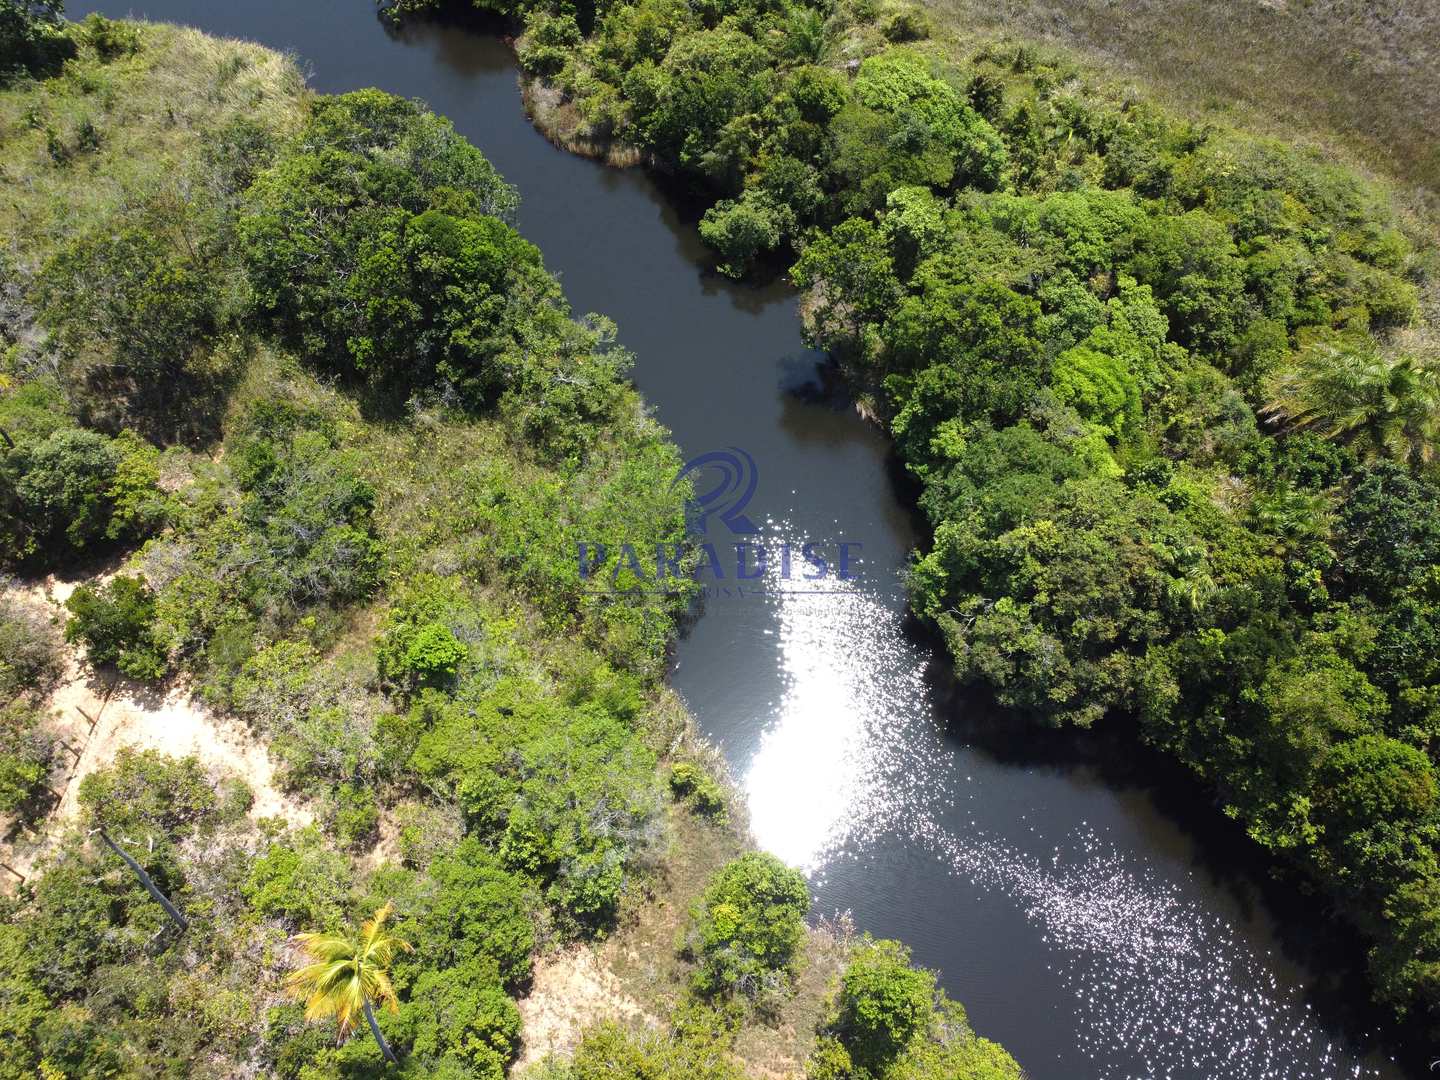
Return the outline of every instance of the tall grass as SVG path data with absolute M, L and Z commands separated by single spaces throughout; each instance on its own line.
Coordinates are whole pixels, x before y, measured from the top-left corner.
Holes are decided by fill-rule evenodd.
M 60 241 L 110 216 L 117 208 L 193 177 L 209 137 L 238 117 L 248 117 L 260 127 L 283 134 L 298 128 L 304 96 L 304 79 L 293 61 L 259 45 L 208 37 L 191 29 L 138 23 L 140 48 L 105 62 L 86 46 L 58 75 L 44 82 L 22 81 L 0 90 L 0 238 L 6 256 L 32 266 L 45 258 Z

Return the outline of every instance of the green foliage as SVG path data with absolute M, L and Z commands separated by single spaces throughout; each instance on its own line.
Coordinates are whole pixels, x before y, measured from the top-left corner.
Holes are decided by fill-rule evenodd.
M 73 425 L 56 393 L 43 383 L 32 382 L 0 403 L 0 505 L 0 559 L 42 569 L 116 543 L 135 540 L 157 531 L 168 517 L 167 499 L 158 488 L 158 451 L 128 430 L 114 439 Z
M 375 534 L 373 489 L 363 475 L 365 458 L 353 448 L 342 446 L 342 431 L 333 418 L 281 396 L 253 401 L 235 420 L 227 444 L 225 470 L 187 511 L 184 538 L 172 535 L 154 540 L 146 555 L 167 568 L 156 604 L 165 639 L 185 654 L 197 651 L 218 629 L 257 623 L 275 635 L 308 612 L 324 611 L 368 596 L 379 582 L 383 551 Z
M 593 438 L 594 426 L 614 418 L 624 394 L 621 378 L 631 359 L 614 345 L 614 327 L 599 317 L 573 321 L 555 279 L 544 270 L 538 251 L 506 223 L 516 196 L 479 152 L 456 134 L 448 122 L 403 99 L 369 90 L 317 102 L 302 136 L 252 187 L 239 231 L 254 308 L 282 342 L 310 363 L 394 400 L 422 391 L 472 409 L 498 407 L 524 445 L 551 459 L 576 459 Z
M 833 168 L 840 180 L 847 210 L 854 212 L 877 208 L 889 192 L 907 185 L 920 184 L 943 190 L 955 186 L 991 189 L 998 185 L 1006 160 L 1006 150 L 999 136 L 953 87 L 932 75 L 923 56 L 898 48 L 865 60 L 852 87 L 852 103 L 835 118 L 836 150 Z
M 449 786 L 470 820 L 472 829 L 495 840 L 502 861 L 514 871 L 532 875 L 545 885 L 546 896 L 566 921 L 581 930 L 602 931 L 612 922 L 628 881 L 630 865 L 647 846 L 657 807 L 654 755 L 637 745 L 628 726 L 595 701 L 571 709 L 536 696 L 520 683 L 505 684 L 476 709 L 451 708 L 431 698 L 414 707 L 429 714 L 411 763 L 422 778 Z
M 121 749 L 110 767 L 87 775 L 82 781 L 78 799 L 87 819 L 118 834 L 148 836 L 153 840 L 178 838 L 183 832 L 214 821 L 217 813 L 216 794 L 197 758 L 191 757 L 176 759 L 152 750 Z
M 700 236 L 724 261 L 719 268 L 729 276 L 742 277 L 758 256 L 777 247 L 783 235 L 782 216 L 765 195 L 754 191 L 748 191 L 738 200 L 722 200 L 707 210 L 700 224 Z
M 245 900 L 258 915 L 268 918 L 284 918 L 294 927 L 336 929 L 342 924 L 350 877 L 349 859 L 326 846 L 319 832 L 311 827 L 274 842 L 251 866 L 241 888 Z
M 545 1080 L 739 1080 L 744 1074 L 710 1031 L 697 1026 L 671 1037 L 651 1031 L 633 1032 L 611 1022 L 588 1030 L 569 1063 L 555 1065 Z
M 415 984 L 402 1011 L 402 1025 L 412 1031 L 412 1053 L 430 1061 L 454 1060 L 464 1062 L 475 1076 L 500 1078 L 519 1051 L 521 1020 L 517 1007 L 501 988 L 495 967 L 482 961 L 471 961 L 453 968 L 424 971 Z
M 9 814 L 24 811 L 44 795 L 57 748 L 55 738 L 47 731 L 46 716 L 26 701 L 14 700 L 0 706 L 0 813 Z
M 75 52 L 74 42 L 65 34 L 62 0 L 0 0 L 0 78 L 8 78 L 18 73 L 25 73 L 41 76 L 51 73 Z
M 334 811 L 334 827 L 339 841 L 347 848 L 356 849 L 368 846 L 373 841 L 379 819 L 379 813 L 374 794 L 370 789 L 352 784 L 341 784 L 336 792 L 336 805 Z
M 530 915 L 531 897 L 522 879 L 502 866 L 500 860 L 472 836 L 429 864 L 428 877 L 431 886 L 412 901 L 400 904 L 397 932 L 411 942 L 426 969 L 464 969 L 470 981 L 514 988 L 529 979 L 536 932 Z
M 192 418 L 185 415 L 212 383 L 224 381 L 225 373 L 214 369 L 212 361 L 221 323 L 218 268 L 173 239 L 159 222 L 142 218 L 133 222 L 111 223 L 70 240 L 48 261 L 37 283 L 42 319 L 65 351 L 85 364 L 86 378 L 98 392 L 124 401 L 124 416 L 161 436 L 195 430 Z
M 99 590 L 86 584 L 78 587 L 66 603 L 71 615 L 65 630 L 66 641 L 84 643 L 89 662 L 96 667 L 112 666 L 132 678 L 149 681 L 160 679 L 168 670 L 168 658 L 156 635 L 156 603 L 154 595 L 139 577 L 117 576 Z
M 751 852 L 719 869 L 696 907 L 690 947 L 701 964 L 694 978 L 695 989 L 706 996 L 740 994 L 753 998 L 773 996 L 788 985 L 789 969 L 804 932 L 803 920 L 811 902 L 804 876 L 768 854 Z
M 851 957 L 842 979 L 836 1029 L 853 1062 L 882 1076 L 884 1068 L 919 1034 L 926 1032 L 936 993 L 934 975 L 911 967 L 908 950 L 898 942 L 884 940 L 862 944 Z
M 1308 429 L 1354 447 L 1363 458 L 1429 462 L 1440 434 L 1440 374 L 1435 357 L 1382 352 L 1372 339 L 1366 336 L 1353 343 L 1316 342 L 1297 355 L 1294 363 L 1275 373 L 1267 387 L 1270 399 L 1265 412 L 1295 429 Z
M 377 669 L 380 677 L 402 689 L 453 687 L 464 664 L 483 643 L 484 626 L 454 581 L 421 577 L 411 581 L 391 610 L 377 646 Z
M 690 761 L 681 761 L 671 766 L 668 783 L 672 792 L 677 798 L 685 800 L 701 815 L 723 819 L 726 814 L 726 793 L 718 781 L 701 765 Z
M 46 616 L 19 602 L 11 595 L 0 596 L 0 703 L 8 702 L 27 692 L 39 697 L 45 694 L 61 672 L 58 633 Z
M 109 19 L 96 12 L 91 12 L 81 24 L 84 42 L 105 62 L 136 53 L 140 46 L 140 36 L 137 28 L 118 21 Z
M 981 1080 L 1019 1080 L 1023 1075 L 1017 1063 L 999 1046 L 973 1035 L 963 1009 L 936 989 L 934 974 L 911 967 L 909 951 L 898 942 L 866 938 L 852 951 L 828 1027 L 820 1033 L 805 1071 L 811 1080 L 940 1080 L 956 1076 Z

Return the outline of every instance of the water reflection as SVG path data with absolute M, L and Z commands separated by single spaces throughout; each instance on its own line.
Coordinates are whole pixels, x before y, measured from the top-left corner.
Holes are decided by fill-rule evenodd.
M 1009 722 L 1023 753 L 1001 753 L 948 735 L 977 714 L 952 708 L 927 646 L 907 637 L 898 573 L 915 538 L 880 435 L 815 376 L 814 355 L 801 350 L 792 297 L 780 285 L 751 290 L 715 276 L 687 213 L 643 173 L 610 171 L 548 146 L 522 116 L 511 53 L 502 43 L 448 29 L 388 39 L 367 0 L 257 0 L 228 4 L 191 0 L 74 0 L 67 12 L 77 19 L 96 6 L 117 17 L 131 8 L 293 50 L 314 68 L 316 90 L 338 92 L 371 85 L 426 100 L 478 145 L 523 195 L 518 225 L 561 278 L 578 311 L 601 311 L 616 318 L 646 398 L 689 455 L 736 444 L 754 455 L 762 474 L 755 511 L 775 517 L 777 533 L 845 535 L 865 542 L 867 579 L 851 592 L 716 603 L 677 649 L 674 682 L 746 783 L 759 839 L 785 856 L 811 866 L 820 906 L 852 908 L 862 929 L 906 939 L 968 1010 L 976 1028 L 1010 1047 L 1035 1080 L 1092 1077 L 1357 1076 L 1356 1056 L 1327 1048 L 1338 1010 L 1310 1016 L 1315 972 L 1336 968 L 1328 951 L 1307 967 L 1280 953 L 1294 931 L 1277 932 L 1263 904 L 1250 908 L 1204 870 L 1214 849 L 1164 811 L 1151 789 L 1117 786 L 1108 774 L 1033 752 L 1040 736 Z M 1352 1004 L 1364 994 L 1341 985 L 1334 999 Z
M 915 702 L 929 694 L 926 650 L 908 637 L 894 606 L 879 601 L 896 583 L 781 580 L 773 571 L 766 582 L 775 617 L 782 692 L 742 780 L 760 845 L 822 880 L 833 867 L 868 850 L 897 843 L 928 854 L 965 890 L 1002 897 L 1029 921 L 1047 954 L 1046 974 L 1072 998 L 1074 1016 L 1067 1025 L 1098 1077 L 1207 1077 L 1213 1080 L 1315 1080 L 1386 1075 L 1387 1062 L 1363 1062 L 1316 1023 L 1299 981 L 1279 974 L 1280 965 L 1268 949 L 1259 953 L 1229 915 L 1195 901 L 1194 881 L 1163 872 L 1084 822 L 1048 824 L 1043 815 L 1020 814 L 1020 827 L 1001 837 L 986 833 L 991 777 L 962 771 L 972 750 L 948 742 L 939 723 L 915 723 Z M 798 537 L 793 527 L 772 525 L 773 544 Z

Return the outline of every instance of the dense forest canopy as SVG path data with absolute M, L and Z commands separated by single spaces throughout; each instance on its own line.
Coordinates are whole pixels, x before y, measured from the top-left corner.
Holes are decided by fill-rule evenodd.
M 962 43 L 939 36 L 922 8 L 863 0 L 739 0 L 700 4 L 645 0 L 582 6 L 507 1 L 474 5 L 524 23 L 518 47 L 537 121 L 563 144 L 599 152 L 624 146 L 689 181 L 708 206 L 699 229 L 724 272 L 741 276 L 785 264 L 804 291 L 807 334 L 841 363 L 918 481 L 931 532 L 911 572 L 911 606 L 944 637 L 961 676 L 1035 721 L 1063 726 L 1128 718 L 1141 738 L 1191 767 L 1256 842 L 1310 879 L 1368 936 L 1375 993 L 1398 1009 L 1440 1013 L 1440 819 L 1435 770 L 1440 757 L 1440 616 L 1436 438 L 1440 431 L 1440 343 L 1430 323 L 1438 266 L 1433 226 L 1398 212 L 1384 185 L 1312 151 L 1183 117 L 1096 84 L 1066 60 L 1017 42 Z M 394 18 L 467 4 L 405 0 L 382 7 Z
M 810 931 L 805 877 L 745 844 L 740 807 L 662 679 L 665 652 L 688 596 L 586 590 L 573 559 L 574 540 L 644 535 L 677 544 L 686 529 L 676 450 L 625 379 L 629 359 L 602 316 L 575 317 L 540 255 L 509 223 L 517 198 L 479 151 L 423 106 L 372 89 L 329 99 L 308 94 L 292 64 L 266 50 L 174 28 L 91 19 L 66 25 L 54 4 L 0 1 L 3 259 L 0 274 L 0 564 L 29 583 L 50 572 L 85 578 L 69 595 L 62 629 L 11 579 L 0 598 L 0 810 L 7 840 L 41 838 L 26 880 L 0 903 L 0 1077 L 417 1077 L 498 1080 L 516 1065 L 537 959 L 627 933 L 655 938 L 644 1025 L 595 1025 L 569 1056 L 533 1061 L 528 1075 L 560 1080 L 741 1077 L 736 1034 L 763 1025 L 821 1074 L 925 1077 L 1019 1078 L 1010 1055 L 981 1038 L 899 945 Z M 80 781 L 74 818 L 55 813 L 53 783 L 73 749 L 59 740 L 49 690 L 66 679 L 203 702 L 202 716 L 234 718 L 268 757 L 274 780 L 215 771 L 197 757 L 126 748 Z M 834 981 L 802 992 L 797 974 L 815 964 Z

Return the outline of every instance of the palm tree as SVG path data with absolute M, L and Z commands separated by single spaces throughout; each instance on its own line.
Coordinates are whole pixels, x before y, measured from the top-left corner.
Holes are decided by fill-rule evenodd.
M 295 939 L 311 962 L 291 974 L 286 981 L 286 988 L 305 1001 L 307 1021 L 333 1015 L 339 1023 L 339 1037 L 342 1042 L 356 1026 L 359 1016 L 363 1014 L 386 1060 L 395 1064 L 397 1060 L 382 1034 L 375 1018 L 372 1002 L 387 1007 L 392 1013 L 398 1011 L 396 996 L 387 970 L 396 953 L 412 951 L 409 944 L 385 932 L 384 925 L 392 913 L 393 905 L 386 902 L 370 920 L 363 923 L 358 934 L 303 933 Z
M 1368 340 L 1364 344 L 1324 342 L 1307 347 L 1291 366 L 1274 375 L 1268 386 L 1270 400 L 1262 414 L 1296 429 L 1311 429 L 1321 436 L 1353 445 L 1366 460 L 1384 457 L 1404 462 L 1430 461 L 1440 434 L 1440 364 L 1423 350 L 1384 353 Z

